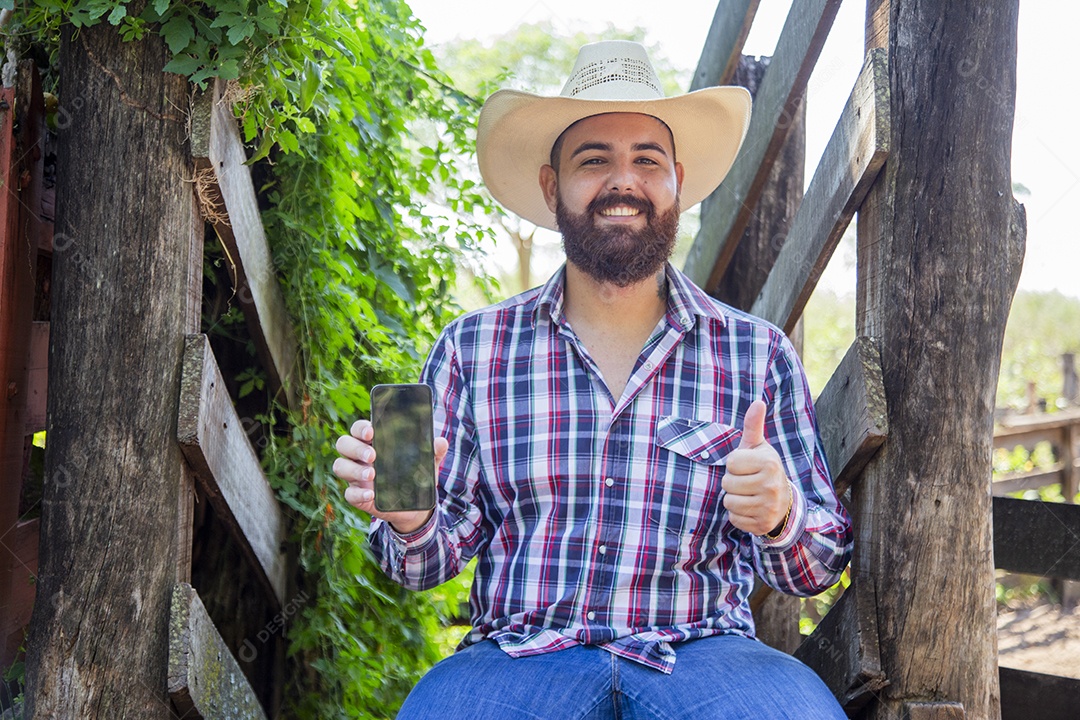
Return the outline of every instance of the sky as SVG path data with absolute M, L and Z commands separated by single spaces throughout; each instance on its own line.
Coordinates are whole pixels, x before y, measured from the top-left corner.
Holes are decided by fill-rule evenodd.
M 1028 222 L 1027 251 L 1019 288 L 1030 290 L 1055 290 L 1080 298 L 1080 245 L 1075 214 L 1080 205 L 1080 143 L 1071 131 L 1080 116 L 1080 100 L 1073 70 L 1074 29 L 1080 25 L 1080 4 L 1027 1 L 1021 3 L 1018 35 L 1017 102 L 1013 144 L 1013 180 L 1029 190 L 1017 197 L 1026 205 Z M 610 22 L 621 28 L 645 27 L 649 44 L 654 42 L 673 64 L 690 72 L 695 68 L 717 5 L 709 0 L 667 0 L 662 6 L 633 0 L 540 0 L 509 3 L 504 0 L 407 0 L 425 27 L 428 43 L 436 44 L 459 37 L 483 39 L 512 31 L 518 24 L 550 20 L 557 30 L 602 30 Z M 863 60 L 864 1 L 847 0 L 841 6 L 807 89 L 807 183 L 854 83 Z M 790 0 L 761 0 L 744 54 L 771 55 L 790 6 Z M 854 251 L 851 241 L 842 244 L 821 283 L 840 292 L 854 291 Z

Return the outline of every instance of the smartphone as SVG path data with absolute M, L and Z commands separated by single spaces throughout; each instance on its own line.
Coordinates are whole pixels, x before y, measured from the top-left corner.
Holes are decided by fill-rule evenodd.
M 435 506 L 435 471 L 432 391 L 425 384 L 383 384 L 371 388 L 371 420 L 373 427 L 373 446 L 376 452 L 374 489 L 376 509 L 381 512 L 429 510 Z

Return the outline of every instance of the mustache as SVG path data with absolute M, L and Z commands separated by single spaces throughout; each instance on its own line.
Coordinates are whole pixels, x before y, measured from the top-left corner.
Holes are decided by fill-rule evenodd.
M 589 203 L 587 210 L 591 214 L 596 213 L 619 206 L 625 206 L 646 213 L 649 218 L 653 218 L 655 209 L 653 204 L 648 199 L 629 194 L 614 193 L 598 197 Z

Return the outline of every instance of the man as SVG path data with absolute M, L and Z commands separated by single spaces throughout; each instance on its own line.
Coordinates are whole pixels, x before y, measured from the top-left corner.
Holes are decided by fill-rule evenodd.
M 479 558 L 471 597 L 472 629 L 459 648 L 421 680 L 402 707 L 401 718 L 841 718 L 845 716 L 824 685 L 805 665 L 756 641 L 748 601 L 755 571 L 778 591 L 815 595 L 836 581 L 851 556 L 851 525 L 832 489 L 802 368 L 788 340 L 774 327 L 713 300 L 667 263 L 675 238 L 681 199 L 690 206 L 714 190 L 733 161 L 749 120 L 749 95 L 741 88 L 714 88 L 665 99 L 643 48 L 635 43 L 607 42 L 584 46 L 560 98 L 501 90 L 486 102 L 478 128 L 478 158 L 486 184 L 497 199 L 526 219 L 562 232 L 568 263 L 542 287 L 458 319 L 445 330 L 428 357 L 422 380 L 434 389 L 439 502 L 434 512 L 378 513 L 371 484 L 378 465 L 371 443 L 378 430 L 362 419 L 339 442 L 335 472 L 349 483 L 347 501 L 374 517 L 370 542 L 386 573 L 408 588 L 428 589 L 456 575 L 473 556 Z

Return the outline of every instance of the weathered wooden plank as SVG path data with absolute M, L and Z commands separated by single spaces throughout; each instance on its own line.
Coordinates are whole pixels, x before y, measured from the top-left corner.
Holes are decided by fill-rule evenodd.
M 879 656 L 876 605 L 872 585 L 868 582 L 854 582 L 847 589 L 810 636 L 806 638 L 793 655 L 815 670 L 845 709 L 850 712 L 862 708 L 884 687 L 889 684 L 882 670 Z
M 1001 720 L 1075 720 L 1080 706 L 1080 679 L 1050 675 L 1000 666 L 999 673 L 1001 692 Z
M 741 151 L 724 183 L 702 204 L 700 229 L 683 268 L 695 283 L 710 291 L 723 275 L 754 209 L 766 180 L 804 97 L 806 85 L 839 7 L 841 0 L 806 0 L 792 6 L 770 65 L 754 103 L 754 113 Z
M 285 582 L 285 561 L 281 548 L 285 537 L 284 518 L 234 408 L 205 335 L 189 335 L 186 340 L 183 363 L 177 435 L 182 450 L 219 515 L 228 522 L 251 560 L 260 567 L 269 591 L 283 605 Z
M 1025 473 L 1014 476 L 1008 476 L 994 480 L 990 486 L 994 496 L 1004 496 L 1010 493 L 1026 490 L 1037 489 L 1062 482 L 1062 471 L 1064 466 L 1060 463 L 1056 463 L 1043 471 L 1035 473 Z
M 904 705 L 904 720 L 964 720 L 966 716 L 963 705 L 958 703 L 944 702 L 911 702 Z
M 888 433 L 888 418 L 879 352 L 872 338 L 859 337 L 852 344 L 815 403 L 818 425 L 837 495 L 842 495 L 882 444 Z
M 26 397 L 25 434 L 32 434 L 45 430 L 47 402 L 49 322 L 32 322 L 29 341 L 26 382 Z
M 995 567 L 1007 571 L 1080 581 L 1080 505 L 1065 503 L 1052 503 L 1000 497 L 993 497 L 993 531 Z
M 760 0 L 727 0 L 718 4 L 695 72 L 690 85 L 690 92 L 712 86 L 728 84 L 732 78 L 759 4 Z
M 236 660 L 220 636 L 194 588 L 187 583 L 179 583 L 174 587 L 170 618 L 168 676 L 168 692 L 180 715 L 185 718 L 266 719 L 265 713 Z
M 750 218 L 725 272 L 710 293 L 714 298 L 739 309 L 749 311 L 764 285 L 782 247 L 782 241 L 786 236 L 803 198 L 804 189 L 806 134 L 805 103 L 792 119 L 793 124 L 766 180 L 754 212 Z M 741 56 L 731 83 L 746 87 L 755 98 L 770 64 L 770 58 L 756 58 Z M 795 339 L 792 332 L 788 338 Z
M 887 53 L 883 50 L 873 50 L 868 53 L 863 67 L 796 215 L 775 264 L 751 312 L 781 327 L 788 333 L 792 330 L 843 234 L 881 168 L 888 153 L 889 137 L 889 107 Z
M 9 663 L 16 657 L 19 647 L 24 644 L 24 631 L 30 621 L 35 599 L 36 579 L 38 568 L 40 521 L 36 519 L 18 522 L 2 539 L 10 551 L 11 566 L 0 569 L 9 578 L 9 591 L 3 611 L 0 615 L 0 651 Z
M 1008 438 L 1038 431 L 1058 431 L 1061 427 L 1071 424 L 1080 424 L 1080 408 L 1073 408 L 1057 412 L 1025 416 L 1013 417 L 995 426 L 995 440 Z
M 265 369 L 273 392 L 283 391 L 289 405 L 296 408 L 296 382 L 297 342 L 278 283 L 277 270 L 269 250 L 243 144 L 236 121 L 228 107 L 221 100 L 220 80 L 213 90 L 201 94 L 193 108 L 192 129 L 192 150 L 197 173 L 211 167 L 217 184 L 205 190 L 212 200 L 219 203 L 227 217 L 209 219 L 235 265 L 236 293 L 260 358 Z

